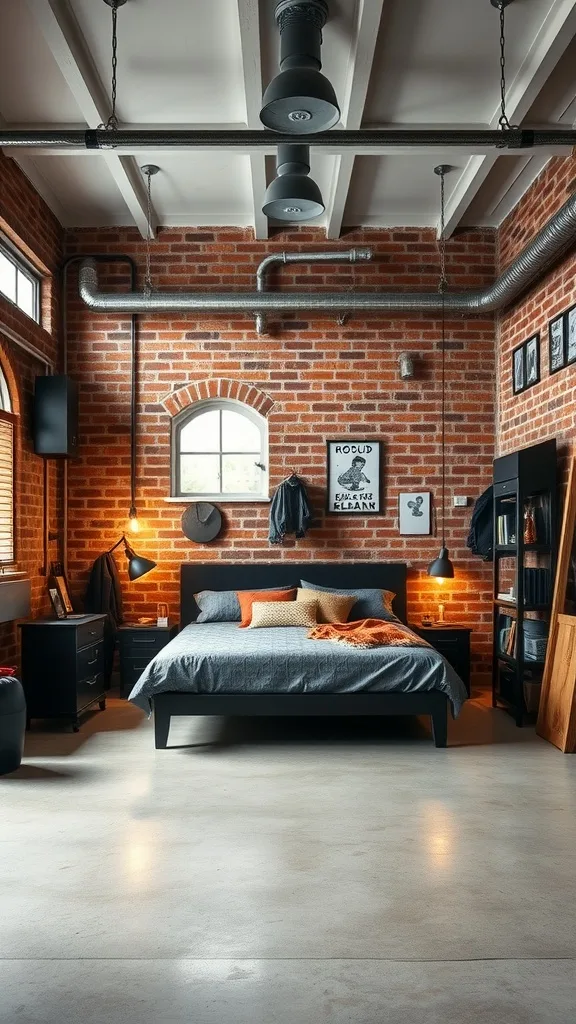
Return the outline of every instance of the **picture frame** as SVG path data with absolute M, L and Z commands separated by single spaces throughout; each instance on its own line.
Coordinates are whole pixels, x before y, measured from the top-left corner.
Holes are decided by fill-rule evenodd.
M 566 315 L 562 313 L 551 320 L 548 325 L 549 341 L 549 372 L 551 375 L 559 371 L 565 367 L 566 363 Z M 574 358 L 576 361 L 576 352 Z
M 566 365 L 570 365 L 576 362 L 576 303 L 566 311 L 565 318 L 565 343 Z
M 519 394 L 525 390 L 526 386 L 525 346 L 524 342 L 513 350 L 512 355 L 512 371 L 513 395 Z
M 399 492 L 399 534 L 404 535 L 431 535 L 431 493 L 426 491 L 416 492 Z
M 67 581 L 64 575 L 56 574 L 50 575 L 49 583 L 49 587 L 57 591 L 60 601 L 64 609 L 65 614 L 71 614 L 73 611 L 73 607 L 68 587 Z
M 526 341 L 525 346 L 525 385 L 527 389 L 540 382 L 540 335 L 537 333 Z
M 66 619 L 66 611 L 58 590 L 55 586 L 49 586 L 49 594 L 53 609 L 55 614 L 58 619 Z
M 372 439 L 358 440 L 347 438 L 342 440 L 330 440 L 326 441 L 327 451 L 327 473 L 326 510 L 328 514 L 343 515 L 382 515 L 382 441 Z

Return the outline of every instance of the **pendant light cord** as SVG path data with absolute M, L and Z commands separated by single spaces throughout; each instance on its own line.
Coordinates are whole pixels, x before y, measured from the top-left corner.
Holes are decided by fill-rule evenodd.
M 445 175 L 446 171 L 443 166 L 439 171 L 441 187 L 441 206 L 439 247 L 440 251 L 440 277 L 438 289 L 441 296 L 441 441 L 442 463 L 442 547 L 445 548 L 445 496 L 446 474 L 445 445 L 445 415 L 446 411 L 445 362 L 446 336 L 445 307 L 445 292 L 447 287 L 446 262 L 445 213 Z
M 507 115 L 506 106 L 506 47 L 505 24 L 505 3 L 500 2 L 499 6 L 500 28 L 500 86 L 501 112 L 498 123 L 500 128 L 503 130 L 515 129 L 519 126 L 511 124 Z
M 112 104 L 111 113 L 106 123 L 101 123 L 98 128 L 113 131 L 117 131 L 119 125 L 116 111 L 117 99 L 117 77 L 118 59 L 117 55 L 118 47 L 118 0 L 113 0 L 111 5 L 112 15 L 112 68 L 111 91 L 111 100 Z

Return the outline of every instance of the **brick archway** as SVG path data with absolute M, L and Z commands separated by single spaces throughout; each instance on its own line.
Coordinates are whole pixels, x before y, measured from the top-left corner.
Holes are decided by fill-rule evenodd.
M 190 382 L 171 392 L 160 401 L 169 415 L 173 417 L 189 406 L 197 402 L 217 398 L 236 400 L 252 408 L 266 418 L 274 405 L 273 399 L 265 393 L 250 383 L 224 378 L 210 378 L 199 381 Z

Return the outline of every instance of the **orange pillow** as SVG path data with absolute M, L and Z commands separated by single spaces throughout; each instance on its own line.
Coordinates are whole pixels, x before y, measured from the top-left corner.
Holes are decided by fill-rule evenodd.
M 245 628 L 250 625 L 252 618 L 252 605 L 254 601 L 261 602 L 294 601 L 296 597 L 296 588 L 288 591 L 269 591 L 257 592 L 241 591 L 237 592 L 237 597 L 240 605 L 241 617 L 240 627 Z

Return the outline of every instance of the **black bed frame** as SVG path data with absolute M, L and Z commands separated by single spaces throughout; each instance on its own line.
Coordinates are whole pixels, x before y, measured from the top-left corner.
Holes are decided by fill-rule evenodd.
M 448 698 L 438 690 L 408 693 L 288 694 L 200 694 L 177 692 L 162 693 L 153 698 L 156 749 L 167 749 L 171 716 L 372 716 L 377 715 L 430 716 L 434 742 L 437 747 L 445 747 L 447 743 Z M 406 621 L 406 565 L 402 563 L 320 563 L 312 562 L 301 564 L 286 562 L 233 564 L 195 563 L 181 565 L 181 627 L 195 620 L 199 611 L 193 595 L 204 589 L 219 590 L 254 589 L 291 584 L 297 586 L 301 578 L 321 586 L 341 587 L 345 578 L 347 588 L 379 587 L 395 592 L 394 611 L 402 621 Z

